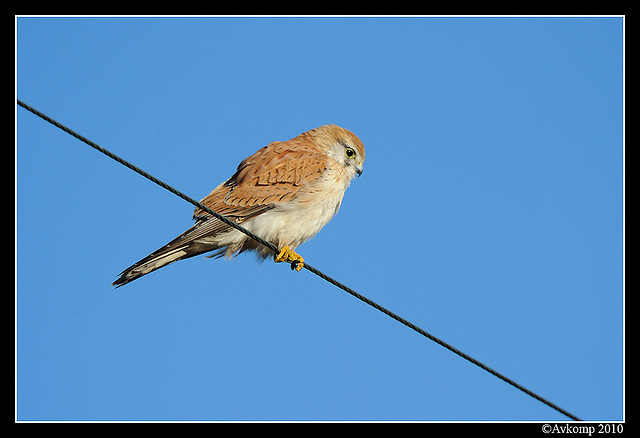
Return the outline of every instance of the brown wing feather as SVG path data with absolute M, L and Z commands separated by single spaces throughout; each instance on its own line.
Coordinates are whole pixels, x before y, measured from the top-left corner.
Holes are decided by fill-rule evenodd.
M 261 213 L 279 203 L 289 201 L 295 198 L 300 188 L 310 181 L 320 176 L 327 166 L 327 156 L 323 154 L 301 136 L 285 142 L 272 142 L 241 162 L 236 172 L 229 180 L 217 187 L 200 202 L 222 215 L 233 217 L 240 222 Z M 208 214 L 197 207 L 193 214 L 196 219 L 207 218 Z

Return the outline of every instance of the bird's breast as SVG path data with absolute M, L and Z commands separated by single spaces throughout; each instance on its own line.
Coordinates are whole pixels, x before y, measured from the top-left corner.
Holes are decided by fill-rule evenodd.
M 287 245 L 293 249 L 314 236 L 326 225 L 339 210 L 345 191 L 349 184 L 349 180 L 335 177 L 330 174 L 322 177 L 300 190 L 295 198 L 290 201 L 277 205 L 270 210 L 252 220 L 251 229 L 257 234 L 263 236 L 268 240 L 282 246 Z

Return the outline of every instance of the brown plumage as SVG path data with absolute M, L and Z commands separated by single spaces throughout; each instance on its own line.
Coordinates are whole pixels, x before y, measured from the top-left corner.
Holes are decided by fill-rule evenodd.
M 201 203 L 214 211 L 231 219 L 276 245 L 280 249 L 287 247 L 293 249 L 316 234 L 338 210 L 345 190 L 352 178 L 362 172 L 362 164 L 365 158 L 364 147 L 359 138 L 349 131 L 335 125 L 325 125 L 313 130 L 305 132 L 290 140 L 272 142 L 241 162 L 233 176 L 202 199 Z M 195 225 L 164 246 L 123 271 L 113 285 L 120 286 L 168 264 L 211 251 L 216 251 L 211 257 L 224 256 L 231 257 L 244 251 L 255 250 L 262 259 L 274 254 L 271 251 L 197 207 L 194 212 Z

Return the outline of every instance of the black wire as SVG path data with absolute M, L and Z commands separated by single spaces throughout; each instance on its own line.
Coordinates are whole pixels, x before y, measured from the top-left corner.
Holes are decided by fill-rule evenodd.
M 420 334 L 454 353 L 541 402 L 570 418 L 577 421 L 581 421 L 579 418 L 500 373 L 424 330 L 343 284 L 310 265 L 305 260 L 304 268 L 330 283 Z M 21 101 L 17 99 L 19 105 L 41 118 L 104 154 L 195 206 L 201 209 L 267 247 L 277 253 L 278 249 L 275 245 L 257 236 L 231 220 L 219 214 L 146 172 L 56 121 Z

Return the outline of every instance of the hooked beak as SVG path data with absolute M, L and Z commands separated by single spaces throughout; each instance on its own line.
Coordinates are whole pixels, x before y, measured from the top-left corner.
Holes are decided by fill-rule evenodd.
M 355 166 L 356 174 L 357 172 L 358 178 L 363 172 L 363 166 L 360 164 Z

